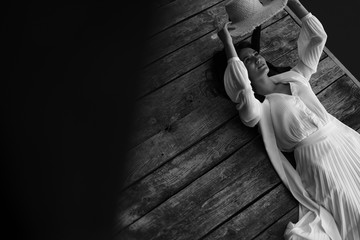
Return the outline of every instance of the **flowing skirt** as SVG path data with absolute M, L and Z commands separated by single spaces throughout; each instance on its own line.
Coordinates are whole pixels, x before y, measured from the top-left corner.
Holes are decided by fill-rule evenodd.
M 315 134 L 308 137 L 305 142 L 299 145 L 294 152 L 296 163 L 296 170 L 299 174 L 305 188 L 313 199 L 330 212 L 333 216 L 341 236 L 345 240 L 360 240 L 360 134 L 355 131 L 334 118 L 324 129 L 319 130 L 319 134 Z

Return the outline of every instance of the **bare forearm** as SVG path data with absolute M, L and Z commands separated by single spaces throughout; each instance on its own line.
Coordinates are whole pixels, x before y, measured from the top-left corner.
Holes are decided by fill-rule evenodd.
M 238 56 L 234 46 L 232 42 L 233 41 L 225 41 L 227 42 L 223 42 L 226 55 L 227 59 L 229 59 L 233 57 L 237 57 Z
M 237 57 L 238 56 L 234 46 L 232 38 L 227 28 L 227 25 L 231 22 L 229 22 L 224 25 L 224 26 L 218 33 L 219 38 L 222 42 L 223 43 L 227 59 L 229 59 L 233 57 Z
M 309 13 L 305 7 L 301 4 L 299 0 L 288 0 L 287 6 L 288 4 L 288 6 L 294 13 L 299 19 L 301 19 Z

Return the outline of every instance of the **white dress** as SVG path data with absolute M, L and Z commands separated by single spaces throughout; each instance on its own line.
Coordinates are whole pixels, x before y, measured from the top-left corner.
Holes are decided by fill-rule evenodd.
M 259 123 L 268 154 L 276 170 L 285 184 L 300 203 L 299 221 L 295 224 L 289 223 L 284 235 L 286 239 L 342 239 L 351 240 L 360 239 L 360 135 L 355 131 L 342 123 L 327 112 L 312 90 L 309 82 L 312 73 L 316 72 L 318 62 L 325 44 L 327 36 L 321 24 L 316 17 L 310 13 L 302 19 L 302 26 L 298 41 L 299 62 L 293 69 L 288 72 L 273 76 L 271 80 L 277 83 L 290 83 L 291 95 L 276 93 L 267 95 L 264 102 L 260 103 L 254 96 L 245 66 L 238 57 L 229 59 L 224 78 L 225 89 L 230 98 L 235 102 L 242 121 L 245 125 L 252 127 Z M 296 163 L 296 171 L 287 163 L 280 151 L 294 151 Z

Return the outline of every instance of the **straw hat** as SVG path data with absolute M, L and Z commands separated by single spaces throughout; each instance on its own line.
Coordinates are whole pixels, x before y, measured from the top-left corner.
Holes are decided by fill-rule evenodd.
M 228 26 L 230 34 L 233 36 L 241 36 L 247 34 L 266 21 L 276 14 L 286 6 L 288 0 L 262 0 L 261 2 L 258 0 L 231 0 L 226 3 L 225 8 L 231 22 Z

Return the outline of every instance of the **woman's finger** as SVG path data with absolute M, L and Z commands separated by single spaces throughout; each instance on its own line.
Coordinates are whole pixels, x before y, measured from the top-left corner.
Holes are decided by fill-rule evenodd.
M 228 25 L 232 22 L 227 22 L 225 23 L 223 28 L 228 29 Z
M 230 30 L 234 30 L 235 28 L 235 26 L 231 25 L 230 26 L 229 25 L 227 29 Z

